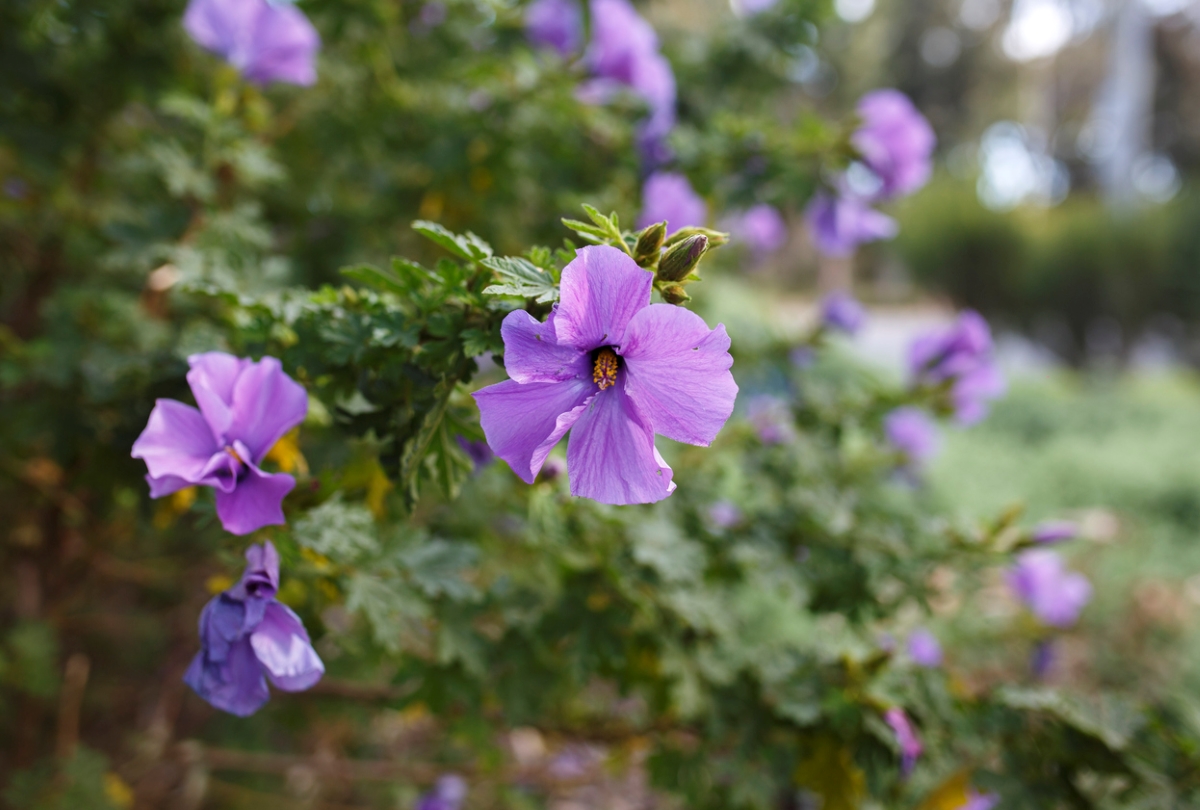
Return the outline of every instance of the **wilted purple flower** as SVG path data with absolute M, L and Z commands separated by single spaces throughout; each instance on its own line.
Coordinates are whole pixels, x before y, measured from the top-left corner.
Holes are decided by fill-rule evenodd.
M 820 191 L 812 199 L 805 213 L 805 218 L 815 246 L 822 254 L 833 257 L 845 257 L 851 255 L 859 244 L 893 238 L 898 232 L 898 225 L 892 218 L 872 209 L 863 200 L 848 194 L 841 194 L 836 197 Z
M 853 335 L 862 327 L 866 317 L 864 308 L 853 296 L 844 291 L 835 291 L 826 296 L 821 303 L 821 318 L 823 326 L 829 329 L 843 332 Z
M 1029 538 L 1034 542 L 1040 544 L 1052 544 L 1073 539 L 1078 535 L 1079 529 L 1077 524 L 1070 521 L 1057 520 L 1043 522 L 1034 527 Z
M 783 444 L 791 441 L 795 436 L 794 418 L 788 403 L 778 397 L 767 395 L 760 395 L 753 398 L 747 405 L 747 419 L 755 429 L 761 441 L 767 445 Z
M 909 719 L 903 710 L 898 707 L 892 707 L 885 712 L 884 719 L 894 732 L 902 753 L 901 770 L 902 774 L 907 776 L 911 771 L 916 761 L 923 751 L 923 747 Z
M 577 52 L 581 46 L 583 30 L 582 10 L 577 0 L 535 0 L 525 10 L 525 28 L 527 37 L 536 45 L 552 48 L 565 57 Z
M 459 445 L 473 462 L 476 474 L 494 462 L 495 456 L 486 442 L 470 440 L 459 434 L 457 441 Z
M 967 793 L 967 801 L 956 809 L 959 810 L 992 810 L 999 802 L 999 796 L 995 794 L 980 794 L 971 787 Z
M 1056 552 L 1045 549 L 1033 549 L 1021 553 L 1008 575 L 1008 583 L 1015 593 L 1044 624 L 1064 628 L 1074 624 L 1083 608 L 1091 599 L 1092 587 L 1087 578 L 1081 574 L 1066 569 L 1062 557 Z
M 315 56 L 320 46 L 319 35 L 304 14 L 292 4 L 265 0 L 191 0 L 185 12 L 183 24 L 188 34 L 197 44 L 219 55 L 233 66 L 249 81 L 260 84 L 277 81 L 300 85 L 310 85 L 316 82 Z
M 183 679 L 202 698 L 218 709 L 240 716 L 248 716 L 257 711 L 269 698 L 267 680 L 283 691 L 303 691 L 314 685 L 322 676 L 324 668 L 299 617 L 290 609 L 275 599 L 279 583 L 279 556 L 270 541 L 262 545 L 252 545 L 246 552 L 247 566 L 239 583 L 211 600 L 202 611 L 199 626 L 201 649 L 193 659 Z
M 736 238 L 742 241 L 757 255 L 765 255 L 779 250 L 787 241 L 787 227 L 783 217 L 777 208 L 764 202 L 751 207 L 732 220 L 730 228 Z
M 908 653 L 910 658 L 921 667 L 932 668 L 939 667 L 943 660 L 943 651 L 938 639 L 931 632 L 924 628 L 917 628 L 908 638 Z
M 642 211 L 638 221 L 638 227 L 643 228 L 665 220 L 668 224 L 668 232 L 674 232 L 684 227 L 703 226 L 707 219 L 707 204 L 693 189 L 686 176 L 677 173 L 655 172 L 648 177 L 643 187 Z
M 189 356 L 188 382 L 200 410 L 170 399 L 158 399 L 146 427 L 132 447 L 132 456 L 146 461 L 151 498 L 163 497 L 194 484 L 215 488 L 217 513 L 226 531 L 244 535 L 264 526 L 284 524 L 281 502 L 296 484 L 292 475 L 266 473 L 258 466 L 275 443 L 306 417 L 308 400 L 305 389 L 283 372 L 279 360 L 268 356 L 257 362 L 218 352 Z
M 918 384 L 938 385 L 951 382 L 950 396 L 958 422 L 969 425 L 979 421 L 988 413 L 988 402 L 1003 395 L 1007 385 L 994 359 L 991 333 L 986 321 L 976 312 L 968 310 L 962 313 L 954 324 L 947 329 L 931 333 L 918 338 L 910 347 L 909 360 L 913 375 Z
M 903 406 L 890 412 L 884 419 L 884 433 L 890 444 L 903 454 L 910 466 L 920 466 L 934 457 L 938 453 L 940 442 L 936 423 L 922 410 L 912 406 Z
M 467 794 L 467 782 L 461 777 L 454 774 L 447 774 L 440 777 L 431 791 L 420 798 L 416 806 L 416 810 L 459 810 Z
M 742 520 L 742 513 L 738 506 L 729 501 L 722 500 L 714 503 L 709 507 L 708 514 L 710 520 L 717 528 L 727 529 L 736 525 Z
M 608 246 L 583 247 L 562 273 L 560 300 L 545 323 L 539 323 L 523 310 L 510 313 L 501 324 L 509 379 L 475 393 L 489 446 L 527 483 L 532 483 L 551 450 L 569 430 L 568 467 L 572 494 L 613 505 L 660 501 L 673 491 L 672 472 L 654 446 L 654 433 L 695 445 L 709 445 L 732 412 L 737 390 L 730 369 L 729 339 L 722 325 L 710 330 L 698 315 L 676 306 L 649 303 L 653 276 L 622 251 Z
M 858 110 L 862 123 L 852 137 L 852 143 L 862 156 L 864 162 L 881 181 L 880 198 L 891 198 L 912 193 L 928 182 L 932 166 L 932 154 L 937 141 L 932 128 L 906 95 L 890 88 L 869 92 L 859 101 Z

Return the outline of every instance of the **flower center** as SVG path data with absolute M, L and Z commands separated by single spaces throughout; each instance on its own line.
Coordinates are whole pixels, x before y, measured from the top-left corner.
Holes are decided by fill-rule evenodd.
M 618 358 L 610 348 L 604 348 L 599 351 L 596 356 L 593 373 L 593 382 L 597 384 L 601 391 L 615 385 L 619 366 Z
M 226 453 L 227 453 L 240 463 L 245 465 L 246 463 L 239 455 L 235 449 L 231 445 L 224 448 Z

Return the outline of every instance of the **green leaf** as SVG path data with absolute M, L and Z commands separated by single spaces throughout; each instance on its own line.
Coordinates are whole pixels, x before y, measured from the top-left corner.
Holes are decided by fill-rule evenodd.
M 362 264 L 340 268 L 340 274 L 376 289 L 403 295 L 407 294 L 412 287 L 403 279 L 391 272 L 368 264 Z
M 527 298 L 533 298 L 541 304 L 558 300 L 558 289 L 551 275 L 523 257 L 494 257 L 481 261 L 483 265 L 495 272 L 502 282 L 485 288 L 484 293 L 491 295 L 512 295 Z
M 429 614 L 429 606 L 405 583 L 395 580 L 385 580 L 372 574 L 356 573 L 348 580 L 346 607 L 351 613 L 360 613 L 367 619 L 376 642 L 394 654 L 402 649 L 404 636 L 413 634 Z
M 469 261 L 478 261 L 493 254 L 492 247 L 470 231 L 463 235 L 455 234 L 437 223 L 419 220 L 412 223 L 413 229 L 422 235 L 454 254 Z
M 401 551 L 398 557 L 400 564 L 406 569 L 415 585 L 429 597 L 445 596 L 454 601 L 463 601 L 474 598 L 477 594 L 477 589 L 463 578 L 464 572 L 476 564 L 479 552 L 474 546 L 437 539 Z
M 573 230 L 585 239 L 592 242 L 600 244 L 608 242 L 609 237 L 608 233 L 605 230 L 591 226 L 586 223 L 576 220 L 564 218 L 562 221 L 565 226 Z
M 374 517 L 367 507 L 361 504 L 344 504 L 339 493 L 332 498 L 312 510 L 295 524 L 294 535 L 299 544 L 312 549 L 338 563 L 348 562 L 364 554 L 376 551 L 379 547 Z

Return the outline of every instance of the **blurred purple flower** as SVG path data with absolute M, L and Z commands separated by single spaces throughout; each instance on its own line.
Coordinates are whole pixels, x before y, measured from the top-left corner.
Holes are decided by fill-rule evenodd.
M 288 3 L 273 3 L 268 0 L 191 0 L 183 16 L 183 24 L 189 36 L 199 45 L 225 59 L 248 80 L 257 84 L 265 84 L 276 81 L 300 85 L 310 85 L 316 82 L 315 58 L 320 46 L 320 39 L 314 27 L 300 10 Z
M 455 774 L 447 774 L 440 777 L 431 791 L 425 794 L 418 800 L 415 810 L 459 810 L 464 802 L 468 790 L 466 781 L 462 777 Z
M 903 454 L 910 467 L 919 467 L 934 457 L 939 449 L 940 442 L 936 423 L 921 409 L 911 406 L 902 406 L 891 411 L 884 419 L 884 433 L 890 444 Z
M 703 226 L 707 219 L 707 204 L 693 189 L 685 175 L 676 173 L 656 172 L 648 177 L 643 187 L 643 199 L 642 212 L 638 220 L 638 227 L 643 228 L 655 223 L 664 221 L 668 222 L 668 232 L 672 233 L 684 227 Z
M 836 291 L 826 295 L 821 304 L 821 318 L 822 324 L 825 328 L 842 332 L 853 335 L 862 327 L 866 317 L 864 308 L 852 295 L 844 291 Z
M 578 52 L 582 44 L 583 28 L 582 10 L 577 0 L 535 0 L 525 10 L 525 26 L 526 34 L 530 41 L 537 45 L 553 49 L 564 57 Z
M 1079 529 L 1077 524 L 1070 521 L 1057 520 L 1043 522 L 1035 526 L 1032 531 L 1030 537 L 1034 543 L 1043 544 L 1052 544 L 1073 539 L 1078 535 Z
M 882 182 L 878 197 L 888 199 L 913 193 L 928 181 L 932 167 L 932 154 L 937 141 L 932 128 L 906 95 L 895 90 L 881 89 L 869 93 L 860 100 L 857 110 L 862 123 L 852 138 L 852 143 L 862 156 L 864 163 Z
M 845 257 L 851 255 L 859 244 L 893 238 L 898 232 L 897 223 L 892 218 L 872 209 L 863 201 L 849 194 L 841 194 L 836 197 L 820 191 L 812 199 L 806 211 L 805 218 L 815 246 L 822 254 L 833 257 Z
M 478 473 L 495 461 L 495 456 L 486 442 L 470 440 L 459 434 L 457 441 L 459 445 L 473 462 L 474 466 L 474 472 Z
M 789 359 L 793 366 L 799 369 L 807 368 L 812 366 L 815 360 L 816 355 L 812 347 L 808 345 L 800 345 L 792 349 L 789 353 Z
M 755 429 L 761 441 L 767 445 L 783 444 L 792 441 L 795 436 L 795 430 L 792 412 L 786 401 L 777 397 L 768 395 L 759 395 L 750 400 L 747 406 L 747 419 Z
M 989 402 L 1003 395 L 1006 389 L 1005 380 L 994 360 L 991 333 L 987 323 L 979 314 L 971 310 L 962 312 L 956 322 L 948 328 L 919 337 L 910 347 L 909 362 L 913 376 L 918 384 L 940 385 L 947 382 L 951 383 L 950 395 L 957 420 L 964 425 L 974 424 L 987 415 Z
M 786 222 L 777 208 L 765 203 L 760 203 L 737 215 L 730 223 L 729 228 L 735 237 L 745 243 L 753 253 L 759 256 L 775 252 L 786 244 L 788 234 Z
M 1008 575 L 1008 583 L 1014 592 L 1044 624 L 1055 627 L 1064 628 L 1074 624 L 1082 610 L 1090 600 L 1093 588 L 1087 578 L 1081 574 L 1067 570 L 1061 556 L 1055 551 L 1044 549 L 1035 549 L 1022 552 Z
M 415 34 L 424 35 L 443 24 L 447 20 L 448 10 L 444 3 L 435 0 L 423 4 L 417 16 L 410 23 L 410 30 Z
M 884 719 L 894 732 L 901 751 L 902 758 L 901 765 L 901 771 L 903 775 L 908 776 L 923 751 L 923 747 L 909 719 L 903 710 L 898 707 L 892 707 L 885 712 Z
M 995 794 L 980 794 L 971 787 L 967 793 L 967 802 L 959 806 L 958 810 L 992 810 L 999 802 L 999 796 Z
M 1035 677 L 1039 679 L 1045 678 L 1053 664 L 1055 656 L 1054 652 L 1053 641 L 1048 639 L 1038 642 L 1035 646 L 1031 658 L 1031 669 Z
M 735 12 L 741 16 L 753 16 L 768 10 L 777 4 L 779 0 L 735 0 L 734 5 Z
M 267 680 L 283 691 L 302 691 L 311 687 L 321 678 L 324 668 L 299 617 L 275 598 L 279 583 L 279 556 L 270 541 L 262 545 L 252 545 L 246 552 L 247 565 L 239 583 L 211 600 L 202 611 L 199 626 L 201 649 L 193 659 L 183 679 L 202 698 L 218 709 L 240 716 L 250 716 L 269 699 Z
M 672 472 L 654 446 L 655 432 L 677 441 L 708 446 L 731 414 L 738 389 L 730 372 L 729 339 L 722 325 L 712 330 L 692 311 L 665 304 L 650 305 L 653 274 L 637 266 L 626 253 L 610 246 L 583 247 L 563 271 L 559 303 L 543 324 L 521 310 L 510 313 L 502 323 L 506 368 L 511 379 L 475 392 L 488 445 L 527 483 L 532 483 L 551 450 L 569 430 L 568 465 L 572 494 L 611 504 L 645 503 L 659 501 L 673 492 Z
M 742 513 L 738 506 L 729 501 L 721 500 L 711 505 L 708 512 L 709 520 L 717 527 L 723 529 L 731 528 L 742 521 Z
M 943 659 L 943 651 L 938 639 L 931 632 L 924 628 L 917 628 L 908 638 L 908 653 L 913 662 L 923 667 L 934 668 L 941 666 Z
M 196 484 L 215 488 L 217 513 L 226 531 L 244 535 L 264 526 L 283 524 L 282 500 L 296 485 L 292 475 L 266 473 L 258 466 L 276 442 L 305 418 L 308 406 L 306 390 L 284 373 L 278 359 L 268 356 L 257 362 L 217 352 L 189 356 L 188 382 L 200 410 L 170 399 L 158 399 L 146 427 L 133 446 L 131 456 L 146 461 L 151 498 L 158 498 Z

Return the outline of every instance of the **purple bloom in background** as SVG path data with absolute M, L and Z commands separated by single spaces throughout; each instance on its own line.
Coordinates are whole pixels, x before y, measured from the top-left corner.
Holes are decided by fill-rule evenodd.
M 1053 664 L 1055 656 L 1053 641 L 1048 639 L 1037 643 L 1031 656 L 1031 669 L 1036 677 L 1040 679 L 1045 678 Z
M 995 794 L 980 794 L 972 788 L 967 791 L 967 802 L 959 806 L 958 810 L 992 810 L 999 802 L 999 796 Z
M 283 691 L 302 691 L 315 685 L 325 670 L 298 615 L 274 598 L 279 586 L 279 556 L 270 541 L 262 545 L 252 545 L 246 552 L 247 566 L 239 583 L 211 600 L 202 611 L 199 624 L 201 649 L 193 659 L 183 679 L 202 698 L 218 709 L 240 716 L 248 716 L 257 711 L 269 698 L 267 680 Z
M 908 645 L 908 654 L 913 661 L 920 666 L 928 668 L 935 668 L 941 666 L 943 659 L 943 650 L 938 640 L 929 630 L 922 628 L 918 628 L 909 636 Z
M 320 39 L 314 27 L 300 10 L 287 3 L 272 3 L 267 0 L 191 0 L 185 12 L 183 24 L 189 36 L 198 44 L 222 57 L 250 81 L 261 85 L 276 81 L 300 85 L 310 85 L 316 82 L 315 56 L 320 46 Z
M 890 412 L 884 419 L 883 427 L 885 435 L 890 444 L 903 454 L 910 466 L 920 466 L 930 460 L 937 454 L 940 444 L 937 425 L 923 410 L 912 406 L 903 406 Z
M 638 227 L 643 228 L 655 223 L 664 221 L 668 222 L 668 232 L 675 232 L 684 227 L 703 226 L 707 219 L 707 204 L 693 189 L 686 176 L 677 173 L 655 172 L 648 177 L 643 187 L 642 212 L 638 220 Z
M 761 256 L 777 251 L 786 243 L 788 234 L 785 220 L 777 208 L 764 202 L 751 207 L 736 217 L 730 224 L 730 229 L 736 238 L 744 242 L 754 254 Z
M 730 501 L 720 500 L 711 505 L 708 511 L 709 520 L 717 527 L 723 529 L 731 528 L 742 521 L 742 511 Z
M 491 464 L 496 457 L 486 442 L 470 440 L 459 434 L 457 441 L 459 445 L 473 462 L 476 474 Z
M 951 383 L 950 395 L 957 420 L 964 425 L 974 424 L 987 415 L 989 402 L 1003 395 L 1006 389 L 1005 380 L 994 360 L 991 333 L 987 323 L 978 313 L 967 309 L 950 328 L 919 337 L 910 347 L 909 360 L 913 375 L 918 384 L 940 385 L 947 382 Z
M 906 776 L 910 773 L 916 761 L 923 751 L 923 747 L 909 719 L 903 710 L 898 707 L 892 707 L 885 712 L 884 718 L 895 734 L 897 742 L 900 746 L 902 758 L 901 767 L 902 774 Z
M 835 197 L 820 191 L 811 201 L 805 213 L 805 218 L 815 246 L 822 254 L 833 257 L 845 257 L 851 255 L 859 244 L 893 238 L 898 232 L 898 225 L 893 219 L 869 207 L 867 203 L 851 195 L 841 194 Z
M 747 405 L 747 419 L 755 429 L 761 441 L 767 445 L 783 444 L 791 441 L 795 436 L 793 415 L 786 401 L 774 396 L 762 395 L 753 398 Z
M 737 388 L 731 373 L 730 341 L 722 325 L 710 330 L 699 316 L 688 310 L 665 304 L 650 304 L 653 274 L 637 266 L 625 252 L 606 245 L 581 248 L 562 274 L 560 301 L 543 324 L 524 311 L 511 312 L 504 320 L 505 366 L 510 379 L 475 393 L 489 446 L 527 483 L 533 482 L 551 450 L 569 430 L 568 465 L 571 493 L 612 505 L 660 501 L 673 491 L 672 472 L 654 446 L 655 432 L 684 443 L 709 445 L 733 411 Z
M 526 34 L 530 41 L 537 45 L 553 49 L 563 56 L 568 56 L 578 51 L 582 43 L 583 26 L 582 11 L 577 0 L 536 0 L 525 9 L 525 26 Z
M 467 784 L 463 778 L 454 774 L 447 774 L 440 777 L 432 790 L 421 797 L 417 802 L 416 810 L 459 810 L 467 794 Z
M 1018 557 L 1015 565 L 1008 573 L 1008 583 L 1014 592 L 1044 624 L 1055 627 L 1064 628 L 1074 624 L 1083 608 L 1091 599 L 1092 587 L 1087 578 L 1081 574 L 1066 569 L 1062 557 L 1056 552 L 1045 549 L 1035 549 L 1022 552 Z
M 1078 534 L 1078 525 L 1072 521 L 1057 520 L 1043 522 L 1035 526 L 1031 533 L 1030 538 L 1033 542 L 1040 544 L 1051 544 L 1074 539 Z
M 741 16 L 753 16 L 768 10 L 776 5 L 779 0 L 734 0 L 733 6 L 735 13 Z
M 151 498 L 159 498 L 196 484 L 215 488 L 217 513 L 225 530 L 242 536 L 265 526 L 285 523 L 281 502 L 296 484 L 292 475 L 266 473 L 258 466 L 275 443 L 306 417 L 308 404 L 306 390 L 284 373 L 278 359 L 268 356 L 257 362 L 218 352 L 189 356 L 188 382 L 200 410 L 170 399 L 158 399 L 146 427 L 132 447 L 132 456 L 146 461 Z
M 852 143 L 862 156 L 864 162 L 882 183 L 878 196 L 885 199 L 910 194 L 928 182 L 932 167 L 932 154 L 937 140 L 929 123 L 906 95 L 895 90 L 881 89 L 867 94 L 860 101 L 857 110 L 862 122 L 852 138 Z
M 844 291 L 835 291 L 826 296 L 821 303 L 821 321 L 825 328 L 843 332 L 853 335 L 859 330 L 865 321 L 865 311 L 862 305 L 851 295 Z

